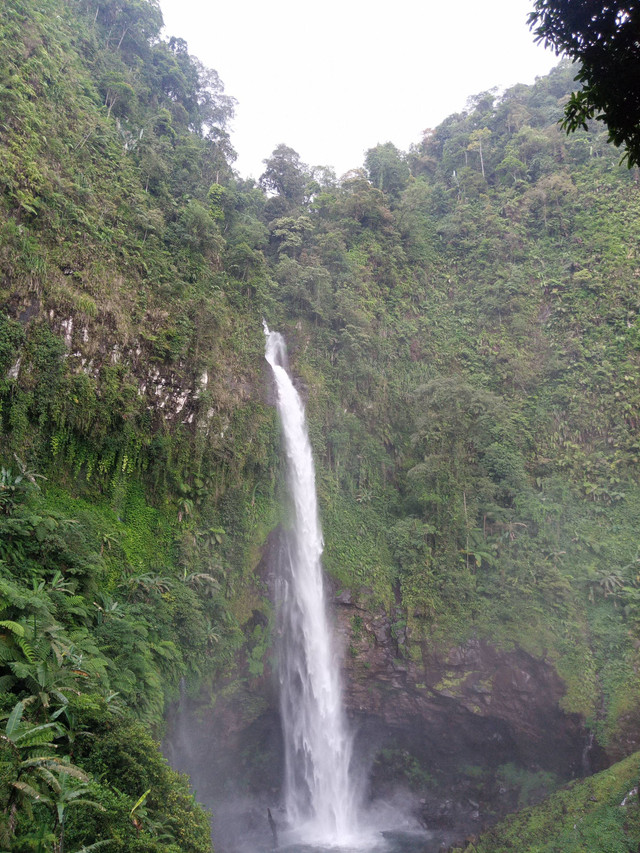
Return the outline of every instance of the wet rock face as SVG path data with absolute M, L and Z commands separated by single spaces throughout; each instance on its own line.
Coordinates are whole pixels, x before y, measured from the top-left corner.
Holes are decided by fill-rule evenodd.
M 636 751 L 640 748 L 640 708 L 636 707 L 631 709 L 620 716 L 617 725 L 617 731 L 607 744 L 607 754 L 611 761 L 619 761 Z
M 395 739 L 450 773 L 461 763 L 498 765 L 509 761 L 548 770 L 566 778 L 580 774 L 585 737 L 579 716 L 565 714 L 558 705 L 566 689 L 551 664 L 535 659 L 521 650 L 504 651 L 476 638 L 458 646 L 445 647 L 423 642 L 414 644 L 399 634 L 387 614 L 362 611 L 350 602 L 337 602 L 337 625 L 345 646 L 345 700 L 348 711 L 366 733 L 370 743 Z
M 590 745 L 580 717 L 562 712 L 559 703 L 566 689 L 551 663 L 534 658 L 520 649 L 502 650 L 488 642 L 473 638 L 460 645 L 450 646 L 408 639 L 399 617 L 360 608 L 352 598 L 339 597 L 334 602 L 337 629 L 345 650 L 344 669 L 345 704 L 356 733 L 355 753 L 361 762 L 361 772 L 368 780 L 368 796 L 387 800 L 403 789 L 412 814 L 429 830 L 453 832 L 457 836 L 473 835 L 510 812 L 541 799 L 552 790 L 549 786 L 597 769 L 601 758 Z M 585 769 L 585 749 L 592 749 L 589 769 Z

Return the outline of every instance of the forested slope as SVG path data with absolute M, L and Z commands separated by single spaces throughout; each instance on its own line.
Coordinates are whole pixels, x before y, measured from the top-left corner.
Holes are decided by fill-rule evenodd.
M 267 159 L 260 187 L 235 176 L 227 124 L 234 106 L 215 73 L 201 67 L 180 39 L 160 40 L 160 10 L 145 0 L 8 0 L 0 12 L 0 289 L 1 503 L 0 532 L 4 733 L 2 773 L 5 845 L 30 850 L 39 832 L 45 844 L 82 844 L 112 837 L 118 850 L 208 849 L 206 823 L 141 734 L 141 721 L 159 737 L 165 701 L 177 697 L 181 678 L 194 691 L 235 670 L 247 691 L 262 674 L 269 645 L 270 605 L 254 572 L 269 531 L 280 521 L 279 440 L 262 364 L 262 316 L 288 339 L 293 371 L 304 387 L 317 466 L 329 573 L 364 606 L 392 614 L 399 655 L 419 660 L 424 642 L 448 646 L 476 637 L 548 660 L 567 684 L 564 707 L 583 716 L 611 757 L 626 755 L 638 736 L 639 421 L 638 172 L 624 169 L 598 129 L 566 138 L 556 125 L 573 78 L 564 66 L 533 85 L 478 96 L 404 155 L 389 143 L 370 149 L 364 166 L 338 179 L 327 169 L 310 169 L 284 144 Z

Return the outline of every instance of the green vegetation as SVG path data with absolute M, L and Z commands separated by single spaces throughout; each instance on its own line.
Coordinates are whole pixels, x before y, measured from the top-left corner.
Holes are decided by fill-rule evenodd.
M 511 762 L 498 768 L 497 775 L 498 780 L 508 789 L 514 789 L 518 791 L 518 804 L 519 808 L 539 802 L 542 797 L 547 795 L 557 787 L 557 781 L 553 774 L 544 771 L 528 772 L 518 767 Z
M 435 781 L 426 770 L 422 767 L 417 759 L 406 750 L 385 748 L 377 754 L 372 770 L 372 776 L 392 780 L 394 784 L 399 780 L 403 782 L 411 789 L 421 790 L 425 787 L 435 787 Z
M 596 126 L 565 138 L 557 123 L 573 82 L 568 64 L 532 85 L 479 94 L 405 154 L 387 142 L 368 151 L 364 166 L 338 179 L 327 169 L 309 169 L 286 144 L 273 151 L 259 186 L 236 177 L 226 124 L 234 108 L 215 72 L 203 68 L 180 39 L 161 40 L 159 8 L 147 0 L 7 0 L 0 10 L 0 300 L 0 577 L 3 727 L 0 781 L 6 847 L 50 850 L 104 841 L 121 850 L 206 849 L 202 816 L 140 728 L 160 738 L 165 702 L 176 697 L 181 678 L 195 695 L 237 667 L 232 688 L 247 698 L 270 668 L 272 614 L 256 570 L 267 535 L 281 520 L 282 473 L 275 415 L 266 398 L 261 317 L 284 333 L 306 399 L 326 538 L 326 569 L 366 607 L 392 609 L 408 640 L 398 652 L 418 659 L 424 640 L 452 644 L 477 636 L 504 648 L 519 647 L 554 664 L 567 686 L 564 709 L 581 714 L 612 757 L 628 754 L 639 724 L 640 526 L 639 450 L 640 327 L 637 171 L 622 169 Z M 131 775 L 113 756 L 131 756 Z
M 156 573 L 141 573 L 128 563 L 115 533 L 97 527 L 99 514 L 86 509 L 73 519 L 46 503 L 35 476 L 21 464 L 19 475 L 0 468 L 0 538 L 2 545 L 0 588 L 0 661 L 2 665 L 0 715 L 4 722 L 0 742 L 0 797 L 3 813 L 0 844 L 10 850 L 54 849 L 109 840 L 112 849 L 125 851 L 144 850 L 205 851 L 210 849 L 208 821 L 180 778 L 162 760 L 145 725 L 159 723 L 164 705 L 164 691 L 176 685 L 180 675 L 200 666 L 206 651 L 205 609 L 186 579 L 164 578 Z
M 575 782 L 554 794 L 541 804 L 508 819 L 464 848 L 465 853 L 554 853 L 558 851 L 565 853 L 618 853 L 636 850 L 640 831 L 640 807 L 638 802 L 637 785 L 640 759 L 637 753 L 612 767 L 582 782 Z

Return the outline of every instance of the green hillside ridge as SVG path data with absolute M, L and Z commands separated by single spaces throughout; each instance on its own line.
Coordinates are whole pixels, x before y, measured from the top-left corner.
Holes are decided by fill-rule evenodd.
M 640 813 L 637 784 L 640 760 L 637 753 L 606 770 L 580 782 L 575 782 L 550 797 L 540 805 L 527 809 L 508 819 L 478 839 L 470 840 L 458 853 L 531 853 L 622 853 L 636 850 L 640 829 Z
M 161 738 L 165 705 L 185 689 L 215 694 L 215 679 L 249 654 L 246 690 L 262 673 L 269 642 L 253 643 L 256 612 L 271 613 L 255 571 L 268 534 L 282 520 L 280 444 L 263 363 L 262 316 L 288 340 L 293 371 L 304 391 L 317 468 L 328 572 L 370 608 L 400 607 L 407 621 L 407 655 L 419 655 L 421 639 L 452 645 L 475 636 L 549 660 L 567 684 L 564 709 L 582 715 L 612 760 L 631 753 L 640 724 L 638 662 L 640 606 L 639 487 L 640 322 L 637 171 L 623 168 L 598 127 L 566 138 L 557 125 L 574 73 L 563 65 L 533 85 L 480 94 L 404 155 L 389 142 L 369 150 L 364 166 L 338 179 L 328 169 L 310 169 L 284 144 L 267 159 L 261 186 L 235 176 L 227 124 L 234 108 L 216 73 L 203 68 L 180 39 L 160 40 L 160 9 L 145 0 L 7 0 L 0 11 L 0 287 L 4 309 L 0 317 L 0 574 L 3 734 L 0 777 L 5 845 L 12 850 L 74 848 L 104 839 L 120 850 L 209 850 L 207 820 L 156 752 L 142 726 Z

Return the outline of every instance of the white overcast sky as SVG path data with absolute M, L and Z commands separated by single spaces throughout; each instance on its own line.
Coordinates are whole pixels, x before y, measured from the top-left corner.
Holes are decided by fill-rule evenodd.
M 435 126 L 450 114 L 462 110 L 468 97 L 498 85 L 502 89 L 519 82 L 530 83 L 557 64 L 554 54 L 535 44 L 526 22 L 533 0 L 385 0 L 222 0 L 160 0 L 167 34 L 186 39 L 190 52 L 219 73 L 227 93 L 239 101 L 230 131 L 238 157 L 235 167 L 244 176 L 260 177 L 264 160 L 280 142 L 294 148 L 308 165 L 329 165 L 339 174 L 362 165 L 366 149 L 390 140 L 403 150 L 421 139 L 423 129 Z

